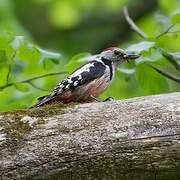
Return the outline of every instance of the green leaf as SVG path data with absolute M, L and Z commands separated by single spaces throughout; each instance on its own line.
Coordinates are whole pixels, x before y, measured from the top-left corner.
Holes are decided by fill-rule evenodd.
M 135 53 L 140 54 L 141 53 L 142 55 L 143 51 L 148 52 L 150 49 L 151 48 L 155 46 L 155 42 L 144 41 L 136 44 L 134 44 L 132 45 L 126 49 L 126 52 L 129 53 Z
M 180 61 L 180 52 L 173 53 L 165 51 L 165 50 L 161 48 L 162 49 L 159 49 L 164 58 L 168 60 L 171 64 L 173 64 L 176 68 L 177 69 L 179 70 L 180 68 L 178 61 L 179 59 Z
M 62 56 L 61 55 L 60 53 L 51 52 L 46 50 L 40 49 L 42 48 L 37 48 L 42 54 L 42 58 L 47 59 L 58 59 Z
M 18 50 L 18 56 L 21 61 L 32 63 L 36 63 L 40 61 L 42 53 L 41 55 L 41 52 L 36 48 L 31 49 L 26 45 L 21 46 Z
M 137 71 L 134 69 L 128 69 L 122 68 L 118 68 L 118 71 L 126 74 L 133 74 Z
M 0 108 L 0 111 L 7 111 L 20 109 L 24 109 L 28 108 L 28 106 L 19 102 L 14 102 L 8 105 L 3 105 L 3 108 Z
M 50 60 L 55 64 L 59 64 L 59 60 L 55 59 L 48 59 Z
M 7 75 L 9 71 L 7 66 L 2 66 L 1 70 L 0 71 L 0 86 L 4 86 L 6 84 L 7 80 Z
M 180 23 L 180 9 L 178 9 L 172 13 L 171 16 L 171 21 L 173 24 L 177 24 Z
M 79 62 L 86 62 L 91 61 L 99 57 L 99 54 L 95 55 L 90 56 L 92 55 L 88 53 L 87 52 L 87 56 L 83 58 L 78 59 Z
M 0 36 L 0 50 L 4 50 L 6 52 L 6 56 L 9 57 L 14 53 L 12 52 L 14 52 L 12 47 L 9 45 L 8 41 L 8 37 Z
M 15 88 L 20 91 L 24 92 L 28 92 L 29 90 L 29 86 L 26 84 L 18 83 L 14 83 Z
M 169 52 L 166 53 L 171 56 L 171 58 L 172 56 L 174 60 L 180 60 L 180 52 L 173 53 Z
M 0 49 L 5 49 L 8 45 L 8 38 L 3 36 L 0 36 Z
M 81 59 L 85 58 L 90 56 L 90 53 L 84 52 L 86 53 L 80 53 L 72 57 L 71 61 L 81 61 Z
M 165 16 L 165 15 L 160 13 L 160 11 L 156 12 L 155 11 L 154 17 L 158 23 L 165 25 L 167 25 L 171 23 L 170 20 L 171 19 L 167 16 Z
M 140 63 L 148 61 L 146 62 L 154 62 L 158 60 L 162 57 L 160 53 L 156 51 L 155 51 L 151 53 L 152 54 L 147 57 L 143 57 L 143 56 L 137 59 L 135 62 L 136 65 Z
M 150 37 L 146 38 L 146 41 L 151 42 L 157 41 L 156 40 L 156 38 L 154 37 Z
M 35 47 L 41 54 L 41 58 L 39 64 L 45 66 L 45 60 L 50 60 L 55 64 L 59 64 L 59 61 L 61 57 L 61 54 L 59 53 L 52 52 L 45 50 L 42 49 L 31 44 L 28 44 L 28 46 L 32 51 Z
M 20 75 L 23 71 L 24 73 L 24 70 L 27 66 L 28 64 L 24 62 L 20 61 L 15 61 L 13 67 L 12 65 L 12 69 L 11 72 L 12 76 L 15 76 Z
M 0 69 L 7 64 L 7 59 L 5 50 L 0 50 Z
M 142 63 L 139 63 L 136 69 L 136 77 L 140 85 L 146 93 L 147 95 L 150 94 L 156 94 L 166 92 L 168 91 L 168 83 L 165 77 L 155 71 L 146 65 Z
M 86 57 L 89 57 L 90 54 L 88 53 L 82 53 L 78 54 L 73 57 L 72 58 L 70 62 L 66 65 L 66 69 L 69 75 L 69 73 L 71 73 L 77 68 L 83 64 L 84 64 L 84 59 L 82 62 L 81 60 Z M 86 61 L 88 61 L 87 59 Z
M 16 36 L 15 38 L 10 44 L 13 48 L 16 52 L 17 51 L 19 47 L 25 44 L 24 37 L 25 36 Z

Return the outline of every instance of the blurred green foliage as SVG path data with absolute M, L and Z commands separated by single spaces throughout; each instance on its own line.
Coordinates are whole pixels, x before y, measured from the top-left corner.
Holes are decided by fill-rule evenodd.
M 128 98 L 132 97 L 155 94 L 172 92 L 180 90 L 180 84 L 174 81 L 168 79 L 142 62 L 148 62 L 158 68 L 174 75 L 180 77 L 180 47 L 180 0 L 158 0 L 153 11 L 145 13 L 136 22 L 139 27 L 150 37 L 144 40 L 136 33 L 130 30 L 128 26 L 124 27 L 120 24 L 122 17 L 122 9 L 124 5 L 132 7 L 140 2 L 137 0 L 133 1 L 129 0 L 124 1 L 120 0 L 103 0 L 99 1 L 91 0 L 36 0 L 28 1 L 18 0 L 14 1 L 8 0 L 0 0 L 0 100 L 0 111 L 26 108 L 36 102 L 36 98 L 47 94 L 64 78 L 80 65 L 93 58 L 92 54 L 97 54 L 106 47 L 115 45 L 125 49 L 128 52 L 142 54 L 141 58 L 135 62 L 125 63 L 118 69 L 115 79 L 110 87 L 100 98 L 104 99 L 108 96 L 112 96 L 116 99 Z M 40 77 L 45 74 L 50 76 Z M 54 75 L 55 72 L 61 73 Z M 67 74 L 63 73 L 67 70 Z

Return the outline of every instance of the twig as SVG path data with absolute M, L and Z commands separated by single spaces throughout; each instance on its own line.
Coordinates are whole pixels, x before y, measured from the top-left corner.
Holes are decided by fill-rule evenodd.
M 33 87 L 39 90 L 48 92 L 49 90 L 44 89 L 37 86 L 30 81 L 27 83 L 29 84 Z
M 13 58 L 14 59 L 16 55 L 16 50 L 11 57 L 10 60 L 10 62 L 8 67 L 8 71 L 6 79 L 6 84 L 10 83 L 9 82 L 9 79 L 12 67 L 13 62 Z
M 130 17 L 126 6 L 123 8 L 123 13 L 126 20 L 132 29 L 136 32 L 143 38 L 148 38 L 148 36 L 138 27 L 137 26 L 134 22 Z
M 132 19 L 130 17 L 128 12 L 127 7 L 124 7 L 123 9 L 123 13 L 125 17 L 126 20 L 132 29 L 136 32 L 143 38 L 145 39 L 149 37 L 140 29 L 139 29 Z M 147 65 L 155 70 L 162 75 L 168 78 L 177 82 L 180 82 L 180 78 L 177 77 L 171 74 L 165 72 L 155 67 L 148 63 L 144 62 Z M 166 58 L 170 63 L 172 63 L 175 68 L 179 70 L 179 64 L 173 60 L 169 57 L 163 54 L 163 52 L 161 52 L 162 56 Z M 173 26 L 172 24 L 166 31 L 158 35 L 156 38 L 158 38 L 167 33 L 169 33 L 169 31 Z
M 65 71 L 61 72 L 53 73 L 48 73 L 43 75 L 34 77 L 29 79 L 18 82 L 19 83 L 28 83 L 34 80 L 36 80 L 44 77 L 58 75 L 68 73 Z M 0 86 L 0 90 L 2 90 L 8 87 L 13 86 L 13 83 L 9 83 L 3 86 Z
M 167 33 L 175 33 L 173 34 L 177 33 L 180 33 L 180 31 L 170 31 Z
M 180 71 L 180 65 L 176 62 L 177 61 L 173 59 L 175 58 L 170 57 L 170 56 L 163 53 L 161 53 L 163 57 L 169 61 L 175 68 L 176 70 Z
M 53 73 L 49 73 L 39 76 L 25 80 L 24 80 L 19 83 L 26 83 L 30 81 L 31 81 L 45 77 L 50 76 L 58 75 L 68 73 L 65 71 L 61 72 Z
M 171 25 L 162 33 L 155 37 L 157 38 L 157 39 L 166 34 L 170 32 L 169 31 L 173 26 L 174 28 L 174 24 Z
M 166 77 L 179 83 L 180 83 L 180 78 L 174 75 L 168 73 L 161 70 L 146 62 L 143 63 L 147 65 L 159 73 Z
M 171 63 L 175 68 L 175 69 L 180 71 L 180 66 L 174 58 L 169 54 L 165 52 L 162 48 L 156 47 L 156 48 L 167 61 L 168 59 L 169 63 Z

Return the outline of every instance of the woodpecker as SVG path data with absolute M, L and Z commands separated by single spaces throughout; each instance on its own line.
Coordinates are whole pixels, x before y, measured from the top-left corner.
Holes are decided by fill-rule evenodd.
M 49 95 L 43 96 L 37 99 L 40 100 L 34 105 L 29 108 L 39 107 L 53 102 L 60 102 L 66 104 L 72 102 L 92 102 L 96 100 L 111 84 L 118 66 L 127 60 L 129 62 L 130 59 L 136 59 L 140 57 L 139 55 L 126 54 L 124 50 L 116 47 L 112 47 L 106 49 L 97 56 L 94 60 L 89 61 L 78 68 L 74 71 L 65 79 L 58 84 Z

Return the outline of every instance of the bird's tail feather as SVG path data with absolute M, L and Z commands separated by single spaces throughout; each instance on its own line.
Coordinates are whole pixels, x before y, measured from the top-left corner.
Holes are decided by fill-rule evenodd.
M 35 104 L 34 105 L 29 107 L 29 109 L 35 108 L 36 107 L 40 107 L 46 104 L 48 104 L 52 102 L 54 98 L 53 96 L 47 95 L 48 96 L 44 96 L 37 99 L 40 100 Z

